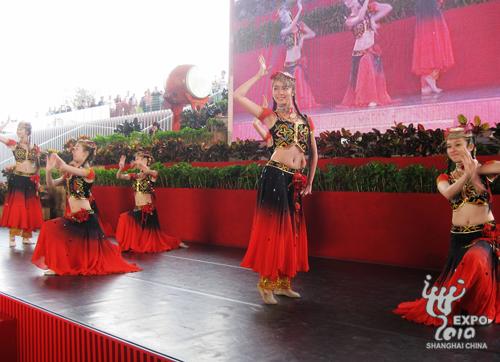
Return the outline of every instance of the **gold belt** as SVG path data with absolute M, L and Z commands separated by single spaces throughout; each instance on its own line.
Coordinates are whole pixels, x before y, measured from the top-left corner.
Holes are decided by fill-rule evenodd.
M 304 170 L 291 168 L 279 162 L 273 160 L 269 160 L 266 165 L 267 166 L 275 167 L 276 168 L 280 170 L 291 174 L 295 174 L 297 172 L 301 172 Z
M 491 220 L 483 224 L 469 225 L 464 226 L 452 225 L 451 229 L 451 233 L 458 233 L 462 234 L 478 232 L 483 230 L 485 225 L 489 224 L 490 225 L 495 226 L 496 224 L 495 220 Z
M 20 171 L 15 171 L 13 172 L 15 175 L 27 177 L 30 177 L 36 174 L 34 173 L 27 173 Z

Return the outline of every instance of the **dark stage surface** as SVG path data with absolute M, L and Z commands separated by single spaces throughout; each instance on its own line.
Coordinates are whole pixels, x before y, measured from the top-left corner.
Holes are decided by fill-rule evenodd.
M 138 273 L 95 277 L 48 277 L 30 263 L 33 246 L 18 245 L 15 249 L 9 249 L 7 229 L 0 229 L 0 291 L 46 309 L 67 318 L 158 352 L 185 361 L 456 361 L 487 361 L 500 360 L 500 326 L 476 327 L 477 335 L 474 341 L 487 343 L 488 351 L 444 351 L 426 350 L 426 343 L 434 341 L 435 328 L 410 323 L 391 313 L 398 302 L 416 298 L 422 289 L 426 272 L 412 269 L 319 259 L 311 259 L 311 271 L 298 276 L 294 287 L 302 294 L 302 300 L 291 300 L 279 296 L 279 306 L 262 306 L 256 287 L 257 275 L 238 266 L 244 250 L 192 244 L 190 248 L 154 255 L 140 255 L 128 254 L 127 258 L 138 263 L 144 270 Z

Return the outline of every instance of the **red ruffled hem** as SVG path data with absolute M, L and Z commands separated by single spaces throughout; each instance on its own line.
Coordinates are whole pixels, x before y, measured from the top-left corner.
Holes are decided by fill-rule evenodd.
M 178 248 L 181 242 L 181 239 L 176 237 L 170 236 L 158 228 L 142 228 L 140 224 L 127 212 L 120 214 L 116 232 L 116 239 L 119 243 L 121 250 L 126 251 L 131 251 L 141 253 L 154 253 L 167 251 Z
M 243 260 L 240 266 L 250 268 L 264 277 L 275 279 L 279 277 L 288 277 L 293 278 L 300 270 L 305 272 L 309 271 L 307 244 L 307 233 L 304 218 L 302 217 L 297 235 L 294 234 L 291 218 L 289 214 L 285 214 L 281 216 L 275 212 L 271 214 L 262 209 L 257 209 L 254 218 L 250 240 L 248 248 Z
M 417 22 L 414 42 L 413 53 L 412 72 L 418 75 L 430 75 L 434 70 L 445 71 L 453 66 L 455 62 L 451 42 L 449 31 L 446 23 L 442 17 L 434 17 Z
M 58 218 L 52 220 L 46 221 L 43 225 L 33 254 L 32 261 L 35 265 L 44 270 L 51 269 L 59 275 L 101 275 L 119 273 L 134 272 L 142 270 L 137 265 L 129 263 L 122 258 L 120 248 L 106 239 L 95 236 L 102 232 L 99 229 L 84 233 L 71 233 L 71 222 L 64 218 Z
M 448 317 L 450 321 L 454 315 L 459 315 L 465 312 L 469 315 L 483 316 L 500 324 L 500 285 L 497 281 L 491 274 L 491 257 L 486 249 L 476 246 L 472 246 L 467 252 L 453 274 L 450 279 L 442 285 L 448 289 L 452 286 L 458 286 L 458 280 L 463 279 L 466 290 L 465 295 L 460 299 L 454 302 L 452 311 Z M 393 312 L 412 322 L 429 325 L 439 326 L 443 323 L 440 319 L 430 316 L 426 310 L 427 300 L 423 298 L 414 301 L 401 303 Z M 436 310 L 437 315 L 443 314 Z
M 13 191 L 8 194 L 7 200 L 4 205 L 2 217 L 0 224 L 3 227 L 21 229 L 27 231 L 32 231 L 40 229 L 43 223 L 42 209 L 41 206 L 40 199 L 35 196 L 26 198 L 23 192 Z

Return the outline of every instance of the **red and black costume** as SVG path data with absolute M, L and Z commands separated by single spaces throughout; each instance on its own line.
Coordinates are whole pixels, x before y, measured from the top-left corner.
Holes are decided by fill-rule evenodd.
M 454 286 L 458 288 L 455 295 L 459 295 L 463 288 L 466 288 L 465 295 L 454 303 L 449 319 L 455 315 L 466 315 L 484 316 L 496 323 L 500 323 L 500 291 L 498 266 L 500 254 L 495 221 L 491 220 L 484 224 L 464 226 L 452 226 L 450 248 L 446 264 L 435 284 L 438 288 Z M 487 192 L 478 193 L 470 182 L 466 183 L 461 192 L 450 201 L 452 209 L 456 210 L 468 203 L 478 205 L 490 205 L 491 199 L 489 184 L 492 180 L 484 176 L 479 176 Z M 426 299 L 422 298 L 414 301 L 401 303 L 394 312 L 411 321 L 428 325 L 442 326 L 442 320 L 431 316 L 426 312 Z M 452 185 L 457 179 L 451 174 L 443 174 L 438 177 L 438 182 L 447 181 Z M 465 282 L 462 287 L 458 282 L 461 278 Z
M 96 215 L 92 209 L 85 209 L 72 213 L 67 209 L 66 216 L 47 221 L 43 224 L 33 256 L 32 261 L 35 265 L 43 269 L 50 269 L 59 275 L 99 275 L 117 273 L 133 272 L 141 270 L 138 266 L 129 263 L 122 258 L 120 248 L 105 238 L 100 226 Z M 95 175 L 93 170 L 89 169 L 88 177 L 65 175 L 67 198 L 84 199 L 88 200 L 91 195 L 90 191 Z
M 25 238 L 31 238 L 32 231 L 40 229 L 43 223 L 42 210 L 40 200 L 38 193 L 39 183 L 39 177 L 36 173 L 30 174 L 16 171 L 8 177 L 8 193 L 4 207 L 1 222 L 1 226 L 10 228 L 10 237 L 20 235 Z M 11 147 L 15 146 L 13 152 L 16 163 L 27 161 L 27 160 L 37 165 L 40 152 L 37 146 L 27 150 L 14 140 L 9 140 L 7 145 Z
M 150 253 L 167 251 L 173 249 L 178 248 L 181 242 L 180 238 L 170 236 L 161 230 L 156 208 L 153 203 L 145 205 L 137 206 L 134 210 L 120 214 L 116 232 L 116 238 L 120 246 L 123 251 L 132 251 L 142 253 Z M 153 199 L 154 193 L 153 184 L 155 180 L 151 175 L 137 174 L 132 173 L 128 174 L 133 181 L 133 191 L 145 194 L 149 194 Z
M 294 277 L 298 271 L 309 271 L 308 258 L 307 234 L 300 192 L 305 188 L 307 180 L 300 170 L 290 168 L 278 162 L 271 160 L 265 165 L 258 183 L 257 200 L 249 244 L 241 266 L 253 269 L 260 274 L 259 286 L 264 289 L 290 289 L 290 279 Z M 292 123 L 281 118 L 276 114 L 278 118 L 270 130 L 275 148 L 297 145 L 305 154 L 309 151 L 311 134 L 313 126 L 309 118 L 306 124 Z M 269 109 L 265 109 L 259 119 L 263 120 L 273 112 Z
M 379 105 L 388 104 L 392 102 L 391 98 L 387 92 L 385 75 L 384 73 L 381 55 L 381 48 L 377 43 L 369 48 L 362 50 L 353 50 L 352 57 L 352 64 L 349 83 L 347 90 L 342 102 L 342 105 L 351 107 L 356 106 L 366 106 L 373 102 Z M 370 19 L 371 15 L 375 9 L 373 4 L 366 13 L 364 19 L 352 27 L 352 31 L 356 39 L 360 38 L 368 31 L 373 31 Z
M 416 26 L 413 50 L 413 55 L 412 70 L 415 74 L 423 76 L 431 74 L 434 70 L 445 71 L 455 64 L 449 31 L 445 20 L 440 8 L 443 1 L 435 0 L 416 0 L 416 5 L 415 9 L 416 15 Z

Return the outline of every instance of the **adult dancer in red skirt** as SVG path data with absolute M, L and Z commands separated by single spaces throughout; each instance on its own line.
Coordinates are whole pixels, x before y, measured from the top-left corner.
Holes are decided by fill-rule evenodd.
M 442 89 L 438 88 L 436 83 L 441 73 L 452 67 L 455 64 L 449 31 L 441 9 L 444 0 L 416 0 L 416 26 L 413 51 L 412 71 L 421 77 L 421 91 L 422 95 L 427 95 L 433 93 L 441 93 Z
M 94 170 L 90 166 L 95 153 L 96 146 L 92 141 L 85 139 L 79 139 L 72 151 L 73 157 L 72 166 L 68 165 L 56 154 L 52 154 L 48 157 L 46 171 L 47 187 L 53 187 L 64 183 L 66 187 L 66 193 L 68 205 L 67 211 L 64 217 L 46 221 L 42 227 L 32 259 L 34 264 L 44 270 L 46 275 L 98 275 L 139 271 L 141 268 L 127 262 L 122 258 L 120 248 L 105 238 L 89 200 L 91 188 L 95 178 Z M 65 174 L 60 179 L 52 180 L 52 171 L 55 167 Z
M 40 229 L 43 222 L 41 205 L 38 193 L 39 183 L 39 161 L 40 149 L 36 146 L 30 147 L 31 124 L 27 122 L 19 122 L 17 130 L 18 142 L 4 137 L 0 136 L 0 142 L 6 144 L 13 152 L 16 163 L 8 180 L 8 193 L 4 207 L 1 222 L 1 226 L 10 228 L 9 233 L 9 246 L 16 247 L 15 236 L 21 236 L 24 244 L 31 244 L 32 231 Z
M 313 94 L 307 80 L 307 57 L 302 53 L 304 41 L 315 37 L 316 35 L 300 18 L 302 11 L 302 0 L 285 0 L 278 11 L 281 24 L 281 37 L 287 49 L 284 66 L 283 70 L 294 76 L 296 80 L 296 98 L 299 104 L 305 109 L 309 109 L 318 107 Z M 296 2 L 298 10 L 295 16 L 292 16 L 292 9 Z
M 455 315 L 471 315 L 479 317 L 486 317 L 489 322 L 500 323 L 499 251 L 498 247 L 495 222 L 491 209 L 491 194 L 489 184 L 500 172 L 500 162 L 491 162 L 481 166 L 474 157 L 475 147 L 471 133 L 461 128 L 451 129 L 447 137 L 447 152 L 451 165 L 447 173 L 438 176 L 437 185 L 440 192 L 451 203 L 452 213 L 451 240 L 449 253 L 446 264 L 434 286 L 436 291 L 445 286 L 448 292 L 452 287 L 457 288 L 454 295 L 459 296 L 465 291 L 464 295 L 453 303 L 452 308 L 446 314 L 434 307 L 434 314 L 449 320 Z M 414 301 L 401 303 L 394 312 L 413 322 L 438 326 L 444 324 L 442 319 L 428 314 L 426 310 L 427 300 L 423 298 Z
M 295 80 L 291 74 L 281 72 L 275 73 L 272 77 L 273 110 L 264 108 L 247 98 L 246 95 L 250 88 L 267 73 L 265 61 L 262 55 L 259 60 L 260 66 L 258 73 L 240 86 L 234 93 L 234 97 L 248 112 L 257 117 L 267 126 L 271 133 L 275 149 L 271 159 L 263 169 L 258 186 L 257 202 L 248 249 L 241 265 L 252 269 L 260 274 L 258 289 L 265 304 L 277 304 L 274 294 L 297 298 L 301 295 L 291 289 L 291 281 L 298 271 L 308 271 L 307 235 L 302 205 L 302 197 L 311 193 L 317 162 L 317 149 L 313 131 L 312 121 L 301 113 L 295 101 Z M 302 171 L 308 165 L 309 170 L 308 176 L 303 176 Z M 305 158 L 309 154 L 309 163 Z
M 344 0 L 344 4 L 349 8 L 350 14 L 345 23 L 348 28 L 351 29 L 356 39 L 352 54 L 352 66 L 348 88 L 341 104 L 348 107 L 365 106 L 374 106 L 387 104 L 392 101 L 386 90 L 386 82 L 382 62 L 381 53 L 381 49 L 375 41 L 375 35 L 376 31 L 379 26 L 377 22 L 388 14 L 392 9 L 391 5 L 384 4 L 369 0 L 364 0 L 362 5 L 356 0 Z
M 117 178 L 124 180 L 132 180 L 132 185 L 134 190 L 135 204 L 134 210 L 120 214 L 116 232 L 116 238 L 119 243 L 120 247 L 123 251 L 131 251 L 141 253 L 151 253 L 167 251 L 180 247 L 188 247 L 177 237 L 169 236 L 160 229 L 157 211 L 153 201 L 154 195 L 153 185 L 157 178 L 157 171 L 149 169 L 149 166 L 152 161 L 152 157 L 150 153 L 145 151 L 138 151 L 135 155 L 135 160 L 132 165 L 139 169 L 140 173 L 122 173 L 125 166 L 125 156 L 121 157 L 117 174 Z

